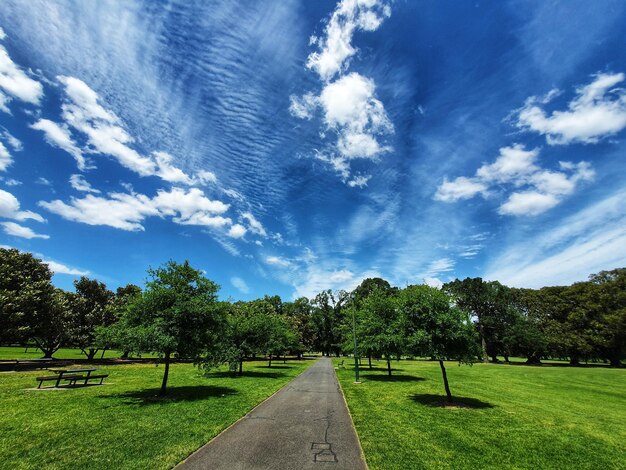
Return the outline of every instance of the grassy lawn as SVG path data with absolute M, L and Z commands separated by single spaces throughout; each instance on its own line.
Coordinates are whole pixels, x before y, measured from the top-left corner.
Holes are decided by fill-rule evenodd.
M 0 347 L 0 360 L 9 360 L 36 359 L 44 357 L 40 349 L 30 348 L 26 351 L 24 347 Z M 56 359 L 86 359 L 86 355 L 79 349 L 71 348 L 61 348 L 52 356 Z M 115 350 L 106 350 L 103 358 L 119 358 L 122 354 L 122 352 Z M 103 351 L 99 351 L 96 355 L 96 359 L 100 359 Z M 155 355 L 147 354 L 141 357 L 155 357 Z
M 337 370 L 370 469 L 511 468 L 542 469 L 553 468 L 624 469 L 626 465 L 626 369 L 599 368 L 538 367 L 478 364 L 471 367 L 449 362 L 446 367 L 452 393 L 473 408 L 443 408 L 436 405 L 444 393 L 439 363 L 414 361 L 393 362 L 395 378 L 387 379 L 383 361 L 375 364 L 380 368 L 370 371 L 364 366 L 361 385 L 354 385 L 354 372 L 350 360 L 345 360 L 346 368 Z
M 266 362 L 244 363 L 244 377 L 238 378 L 223 370 L 217 371 L 204 378 L 191 364 L 173 364 L 170 369 L 169 396 L 166 400 L 156 399 L 164 366 L 146 365 L 121 365 L 102 367 L 102 371 L 109 374 L 110 385 L 60 390 L 41 391 L 25 390 L 37 386 L 35 378 L 43 372 L 0 372 L 0 468 L 17 469 L 49 468 L 130 469 L 162 469 L 171 468 L 301 372 L 314 361 L 291 360 L 285 365 L 280 362 L 269 369 Z

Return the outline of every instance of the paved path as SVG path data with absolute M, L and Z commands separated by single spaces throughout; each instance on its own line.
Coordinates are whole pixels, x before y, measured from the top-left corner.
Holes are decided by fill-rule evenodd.
M 181 469 L 241 470 L 254 469 L 289 470 L 328 469 L 365 470 L 366 466 L 361 455 L 359 443 L 330 359 L 323 357 L 273 396 L 252 411 L 241 420 L 193 454 L 176 468 Z

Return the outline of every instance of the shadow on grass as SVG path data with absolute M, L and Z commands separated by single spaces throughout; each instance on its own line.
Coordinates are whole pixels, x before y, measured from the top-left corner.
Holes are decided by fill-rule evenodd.
M 282 372 L 275 372 L 253 371 L 246 371 L 244 367 L 243 373 L 241 376 L 237 375 L 237 372 L 227 371 L 220 371 L 210 372 L 205 375 L 208 378 L 232 378 L 245 377 L 262 378 L 273 379 L 280 378 L 286 375 Z
M 269 370 L 276 369 L 291 369 L 291 366 L 284 364 L 281 363 L 280 365 L 272 365 L 271 367 L 267 365 L 261 366 L 255 366 L 256 368 L 271 369 Z
M 393 382 L 414 382 L 427 380 L 425 378 L 409 375 L 393 375 L 367 374 L 361 374 L 361 377 L 365 379 L 370 381 Z
M 121 399 L 125 404 L 144 405 L 148 405 L 171 402 L 179 402 L 203 400 L 210 398 L 221 398 L 227 396 L 236 394 L 237 390 L 226 387 L 203 385 L 197 386 L 168 387 L 166 396 L 163 397 L 159 396 L 160 388 L 153 388 L 101 396 L 101 398 L 106 398 Z
M 493 408 L 494 405 L 474 398 L 453 396 L 453 402 L 451 403 L 447 402 L 446 397 L 432 394 L 416 394 L 409 397 L 412 400 L 423 405 L 434 407 L 456 408 L 475 409 L 484 409 Z

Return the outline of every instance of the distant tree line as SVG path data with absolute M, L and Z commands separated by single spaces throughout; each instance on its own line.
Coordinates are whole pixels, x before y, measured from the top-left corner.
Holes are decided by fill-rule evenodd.
M 187 263 L 169 262 L 158 268 L 148 270 L 148 279 L 143 289 L 131 284 L 112 292 L 101 282 L 83 276 L 74 282 L 74 293 L 53 287 L 49 266 L 29 253 L 1 248 L 0 253 L 0 344 L 35 344 L 49 358 L 62 346 L 79 348 L 90 361 L 108 349 L 115 348 L 126 358 L 129 354 L 157 353 L 166 363 L 161 392 L 165 394 L 171 359 L 192 359 L 201 369 L 227 363 L 235 374 L 243 374 L 245 359 L 267 357 L 269 362 L 287 354 L 302 356 L 305 352 L 316 351 L 326 355 L 352 354 L 356 335 L 358 356 L 369 359 L 380 358 L 386 361 L 388 375 L 392 374 L 391 361 L 403 357 L 420 357 L 439 361 L 447 395 L 451 399 L 443 360 L 467 362 L 522 356 L 531 364 L 539 364 L 543 358 L 567 358 L 574 366 L 583 361 L 606 361 L 618 367 L 626 354 L 626 268 L 592 274 L 589 280 L 568 286 L 533 289 L 518 289 L 476 278 L 451 281 L 439 289 L 422 284 L 398 288 L 379 278 L 366 279 L 352 292 L 323 290 L 312 299 L 303 297 L 285 303 L 278 295 L 250 301 L 227 302 L 218 300 L 219 286 Z

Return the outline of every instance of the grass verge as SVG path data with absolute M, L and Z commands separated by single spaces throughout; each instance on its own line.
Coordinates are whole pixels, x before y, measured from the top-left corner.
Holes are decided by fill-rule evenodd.
M 440 407 L 444 392 L 440 368 L 437 362 L 415 361 L 394 362 L 393 376 L 388 379 L 383 363 L 371 371 L 365 366 L 361 371 L 362 384 L 354 384 L 354 370 L 346 360 L 346 368 L 337 370 L 370 470 L 383 469 L 535 468 L 622 469 L 626 461 L 626 451 L 623 445 L 626 439 L 626 369 L 537 367 L 478 364 L 471 367 L 448 362 L 446 367 L 452 392 L 459 406 L 454 408 Z
M 48 468 L 131 469 L 164 469 L 172 467 L 238 419 L 305 369 L 312 361 L 292 360 L 275 368 L 267 368 L 267 362 L 244 363 L 244 377 L 234 377 L 223 368 L 205 377 L 189 364 L 175 364 L 171 365 L 167 399 L 157 398 L 164 368 L 150 364 L 101 367 L 101 371 L 109 374 L 109 385 L 60 390 L 38 391 L 26 389 L 38 386 L 34 378 L 43 372 L 0 372 L 0 468 L 15 469 Z

